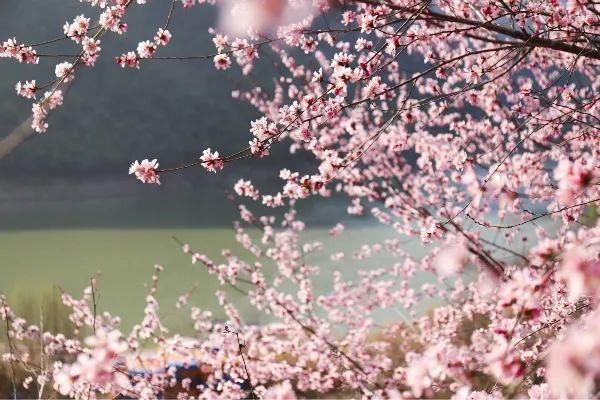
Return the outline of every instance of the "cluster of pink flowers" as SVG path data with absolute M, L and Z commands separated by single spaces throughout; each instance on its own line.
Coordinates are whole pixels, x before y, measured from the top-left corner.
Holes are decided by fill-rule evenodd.
M 79 54 L 74 60 L 61 62 L 55 66 L 56 79 L 41 87 L 51 87 L 44 97 L 32 106 L 32 128 L 39 133 L 46 132 L 48 125 L 46 121 L 49 112 L 62 104 L 62 89 L 63 85 L 73 80 L 78 66 L 94 67 L 101 50 L 99 36 L 106 31 L 111 31 L 123 35 L 127 29 L 127 25 L 122 21 L 133 0 L 89 0 L 90 5 L 104 9 L 98 16 L 98 27 L 90 27 L 91 19 L 83 15 L 76 16 L 72 22 L 66 22 L 63 27 L 64 39 L 69 39 L 81 46 Z M 18 43 L 15 37 L 7 40 L 0 45 L 0 57 L 17 59 L 21 63 L 38 64 L 40 57 L 34 47 L 49 44 L 61 39 L 57 39 L 32 45 Z M 17 92 L 20 96 L 31 99 L 35 97 L 37 89 L 34 79 L 23 84 L 19 82 L 16 87 Z M 158 42 L 166 44 L 170 38 L 170 33 L 160 30 Z M 137 65 L 137 57 L 134 61 L 128 60 L 130 64 Z M 145 4 L 144 0 L 137 0 L 136 4 Z
M 12 313 L 3 298 L 0 316 L 9 323 L 11 339 L 25 341 L 43 337 L 45 350 L 58 363 L 55 370 L 36 370 L 34 382 L 52 379 L 62 393 L 74 396 L 107 394 L 149 398 L 171 391 L 181 398 L 291 398 L 309 395 L 378 398 L 450 397 L 456 399 L 598 397 L 599 365 L 600 228 L 598 214 L 600 199 L 600 94 L 599 51 L 593 40 L 600 34 L 598 5 L 590 1 L 393 1 L 358 0 L 333 7 L 328 1 L 245 1 L 221 4 L 221 21 L 209 30 L 217 53 L 201 56 L 220 70 L 230 69 L 251 76 L 258 62 L 275 62 L 278 71 L 268 85 L 237 89 L 231 96 L 255 107 L 261 116 L 248 124 L 248 145 L 228 155 L 206 148 L 199 158 L 159 171 L 157 159 L 132 163 L 129 172 L 143 183 L 158 184 L 165 174 L 191 167 L 216 172 L 236 159 L 268 157 L 273 146 L 289 146 L 289 152 L 310 154 L 311 170 L 280 170 L 281 186 L 269 194 L 243 178 L 233 186 L 241 217 L 234 224 L 234 237 L 246 252 L 238 256 L 226 248 L 215 261 L 185 243 L 182 250 L 221 285 L 216 294 L 227 321 L 213 322 L 211 313 L 190 302 L 189 291 L 180 296 L 175 309 L 189 313 L 198 334 L 189 339 L 170 334 L 161 322 L 156 293 L 161 268 L 156 267 L 141 321 L 121 343 L 116 317 L 93 316 L 89 291 L 80 301 L 64 296 L 76 331 L 72 338 L 40 332 Z M 65 35 L 82 46 L 81 58 L 57 63 L 55 82 L 34 109 L 34 128 L 45 131 L 47 113 L 62 103 L 60 85 L 73 79 L 79 65 L 93 66 L 100 50 L 97 32 L 126 33 L 125 15 L 132 0 L 88 0 L 91 6 L 102 8 L 96 33 L 84 15 L 65 25 Z M 346 243 L 347 222 L 333 224 L 323 241 L 310 241 L 296 205 L 305 199 L 333 197 L 346 208 L 349 220 L 369 217 L 382 226 L 382 235 L 361 235 L 364 242 L 356 249 Z M 170 42 L 169 23 L 176 23 L 169 12 L 166 23 L 133 50 L 115 58 L 120 66 L 139 67 Z M 227 293 L 232 288 L 272 321 L 259 326 L 248 324 Z M 204 371 L 202 384 L 179 380 L 166 361 L 178 357 Z M 37 62 L 35 49 L 10 39 L 2 44 L 0 54 L 24 62 Z M 42 85 L 29 81 L 17 84 L 18 95 L 33 99 Z M 80 329 L 95 327 L 94 345 L 79 339 Z M 184 0 L 172 4 L 188 9 L 207 1 Z M 141 367 L 143 374 L 127 374 L 119 365 L 121 355 L 126 369 Z M 161 368 L 142 367 L 161 359 Z M 152 355 L 141 351 L 150 344 Z M 18 356 L 9 351 L 7 362 Z
M 88 30 L 90 25 L 90 19 L 85 17 L 84 14 L 76 17 L 72 23 L 66 22 L 63 28 L 66 36 L 70 38 L 77 43 L 81 42 L 83 38 L 87 37 Z
M 119 394 L 123 391 L 115 388 L 126 388 L 130 384 L 126 371 L 121 370 L 124 365 L 121 358 L 129 348 L 118 330 L 107 332 L 100 330 L 94 335 L 86 340 L 87 348 L 81 349 L 74 363 L 63 365 L 59 363 L 55 364 L 53 373 L 54 387 L 61 395 L 81 398 L 86 397 L 91 389 L 95 392 Z
M 153 57 L 157 51 L 159 46 L 166 46 L 170 41 L 172 37 L 171 33 L 166 29 L 160 27 L 152 41 L 149 40 L 143 41 L 138 44 L 136 52 L 130 51 L 119 56 L 115 57 L 115 61 L 122 67 L 126 67 L 140 68 L 140 60 Z
M 124 34 L 127 30 L 127 24 L 123 23 L 122 20 L 126 12 L 126 5 L 118 5 L 110 6 L 103 12 L 101 14 L 99 18 L 99 23 L 103 29 L 114 32 L 120 35 Z M 127 2 L 128 5 L 131 2 Z
M 600 359 L 596 356 L 600 351 L 600 336 L 596 333 L 600 322 L 600 314 L 596 311 L 590 314 L 581 322 L 566 332 L 566 337 L 561 339 L 551 347 L 548 359 L 548 366 L 547 375 L 551 384 L 551 389 L 556 395 L 567 398 L 586 398 L 595 391 L 595 382 L 600 376 Z
M 140 162 L 136 161 L 132 163 L 129 169 L 129 174 L 134 174 L 137 179 L 144 183 L 155 184 L 160 184 L 160 179 L 159 175 L 157 171 L 159 165 L 156 159 L 151 160 L 145 159 Z
M 570 204 L 586 189 L 591 186 L 600 183 L 600 166 L 594 157 L 584 158 L 580 158 L 572 162 L 567 159 L 560 160 L 554 172 L 554 176 L 558 183 L 557 198 L 561 204 Z
M 30 64 L 38 64 L 39 60 L 37 53 L 33 48 L 34 47 L 24 45 L 17 42 L 16 38 L 12 38 L 0 44 L 0 58 L 13 58 L 17 60 L 21 63 Z
M 46 92 L 44 95 L 44 101 L 37 103 L 32 106 L 32 128 L 37 132 L 42 133 L 46 131 L 48 127 L 46 120 L 48 113 L 63 104 L 63 95 L 61 90 L 55 90 L 51 92 Z
M 570 301 L 576 301 L 583 296 L 590 297 L 596 304 L 600 298 L 600 261 L 598 256 L 600 253 L 600 244 L 595 240 L 597 232 L 585 230 L 580 230 L 579 235 L 591 235 L 588 237 L 583 237 L 571 244 L 567 250 L 563 253 L 563 257 L 558 275 L 566 282 Z
M 37 90 L 36 82 L 37 81 L 33 80 L 31 81 L 27 81 L 24 83 L 18 82 L 16 86 L 16 90 L 19 96 L 21 96 L 29 99 L 34 98 Z
M 218 151 L 212 152 L 210 148 L 204 150 L 202 155 L 200 158 L 204 167 L 207 171 L 216 172 L 222 169 L 224 165 L 224 161 L 219 155 Z
M 202 397 L 240 398 L 249 396 L 243 382 L 250 382 L 253 395 L 268 398 L 296 398 L 297 394 L 313 391 L 327 394 L 351 391 L 366 397 L 373 396 L 401 398 L 437 397 L 442 393 L 454 392 L 454 398 L 500 398 L 515 391 L 533 399 L 561 396 L 588 397 L 594 392 L 598 371 L 598 311 L 586 312 L 596 306 L 587 297 L 569 300 L 562 280 L 551 278 L 547 269 L 516 269 L 501 279 L 484 271 L 473 281 L 465 281 L 459 273 L 442 285 L 424 284 L 418 292 L 406 283 L 417 270 L 434 271 L 436 264 L 444 263 L 442 254 L 417 260 L 405 252 L 397 240 L 364 247 L 352 257 L 362 261 L 382 252 L 404 260 L 390 269 L 359 269 L 357 281 L 347 281 L 336 271 L 330 293 L 318 292 L 313 279 L 319 267 L 305 262 L 324 250 L 324 243 L 304 242 L 299 235 L 305 228 L 292 210 L 277 225 L 275 217 L 256 217 L 246 223 L 261 227 L 262 237 L 252 238 L 239 223 L 236 227 L 236 240 L 257 259 L 239 258 L 226 251 L 221 263 L 182 245 L 192 262 L 203 266 L 224 286 L 247 291 L 252 305 L 282 320 L 260 326 L 247 325 L 223 290 L 216 293 L 228 319 L 224 323 L 213 322 L 210 313 L 188 305 L 189 292 L 175 305 L 179 312 L 188 310 L 199 336 L 187 338 L 171 336 L 161 323 L 156 296 L 162 267 L 156 266 L 146 301 L 143 320 L 124 338 L 118 330 L 119 320 L 108 314 L 94 315 L 94 286 L 86 289 L 81 300 L 63 294 L 63 302 L 72 309 L 71 318 L 75 328 L 73 339 L 43 332 L 44 353 L 56 361 L 36 376 L 39 383 L 48 376 L 59 393 L 80 398 L 105 394 L 152 398 L 161 393 L 197 393 Z M 41 331 L 15 315 L 2 297 L 0 317 L 10 323 L 10 334 L 14 341 L 37 341 Z M 411 314 L 412 322 L 401 319 L 379 327 L 377 337 L 372 336 L 374 321 L 366 317 L 376 310 L 397 310 Z M 205 372 L 202 384 L 180 379 L 167 362 L 181 359 Z M 597 244 L 600 232 L 597 227 L 571 239 L 574 245 Z M 449 301 L 426 314 L 415 312 L 421 302 L 436 297 Z M 94 327 L 96 334 L 82 341 L 77 336 L 83 327 Z M 275 276 L 266 271 L 259 260 L 265 257 L 276 265 Z M 75 362 L 64 362 L 64 354 L 76 355 Z M 341 227 L 337 225 L 331 230 L 341 236 Z M 482 384 L 493 388 L 490 393 L 483 392 Z M 564 262 L 569 262 L 569 252 L 564 252 Z M 569 329 L 569 322 L 576 319 L 576 325 Z M 238 340 L 244 344 L 241 357 Z M 238 184 L 249 189 L 250 182 Z M 5 361 L 15 356 L 8 352 Z M 150 353 L 144 343 L 152 344 Z M 343 333 L 332 330 L 344 327 Z M 577 321 L 578 312 L 585 316 Z
M 219 54 L 214 57 L 214 63 L 216 68 L 219 69 L 223 70 L 228 69 L 231 65 L 231 61 L 228 55 L 224 54 Z

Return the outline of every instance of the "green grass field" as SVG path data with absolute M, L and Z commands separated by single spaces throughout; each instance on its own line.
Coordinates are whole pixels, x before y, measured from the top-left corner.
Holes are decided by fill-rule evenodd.
M 41 304 L 59 299 L 61 288 L 79 298 L 83 288 L 88 286 L 92 276 L 100 274 L 98 288 L 99 296 L 98 311 L 110 310 L 113 315 L 122 317 L 122 330 L 127 330 L 142 318 L 146 291 L 145 284 L 150 283 L 155 263 L 165 267 L 160 279 L 158 297 L 161 307 L 160 313 L 166 325 L 181 333 L 191 332 L 189 310 L 178 310 L 175 306 L 178 297 L 198 285 L 190 299 L 190 304 L 213 312 L 214 317 L 219 319 L 224 317 L 214 295 L 219 286 L 215 277 L 208 274 L 202 265 L 193 265 L 189 256 L 183 254 L 174 237 L 190 244 L 194 250 L 206 254 L 216 262 L 222 262 L 221 249 L 226 247 L 241 258 L 249 257 L 248 253 L 235 242 L 233 229 L 226 227 L 192 227 L 128 228 L 106 227 L 82 228 L 78 227 L 26 229 L 8 226 L 9 230 L 0 231 L 0 290 L 23 316 L 37 322 Z M 315 294 L 326 293 L 331 285 L 333 271 L 338 270 L 347 278 L 352 278 L 358 269 L 366 269 L 388 267 L 399 260 L 385 255 L 377 255 L 361 261 L 352 259 L 352 253 L 365 244 L 381 243 L 386 238 L 397 237 L 408 252 L 418 257 L 427 251 L 417 238 L 407 241 L 386 227 L 365 222 L 351 224 L 338 239 L 329 238 L 328 230 L 332 226 L 320 213 L 322 225 L 303 232 L 303 239 L 308 242 L 318 240 L 324 243 L 325 249 L 306 258 L 307 263 L 321 266 L 321 273 L 314 278 Z M 267 320 L 265 316 L 247 304 L 235 290 L 228 290 L 229 295 L 248 322 L 261 322 Z M 433 280 L 431 274 L 417 274 L 410 284 L 417 290 L 423 282 Z M 71 213 L 56 214 L 54 209 L 49 213 L 80 221 L 79 215 L 84 213 L 72 207 Z M 129 212 L 116 213 L 111 211 L 107 223 L 116 223 L 114 215 L 123 215 L 122 222 L 126 223 L 133 213 Z M 342 261 L 330 261 L 330 255 L 343 250 L 347 255 Z M 33 225 L 42 225 L 36 216 L 19 209 Z M 382 315 L 383 319 L 404 318 L 400 309 L 395 313 Z M 496 240 L 495 232 L 486 232 L 487 240 Z M 551 228 L 547 219 L 539 223 Z M 499 252 L 498 257 L 508 257 L 505 253 Z M 527 253 L 523 244 L 520 251 Z M 96 223 L 100 217 L 94 213 Z
M 156 263 L 165 267 L 160 279 L 158 299 L 161 305 L 161 315 L 168 326 L 185 331 L 189 325 L 189 311 L 176 310 L 175 305 L 178 297 L 197 283 L 198 287 L 190 299 L 190 304 L 213 311 L 216 318 L 223 317 L 214 295 L 218 285 L 216 279 L 205 271 L 203 265 L 191 264 L 190 257 L 182 253 L 180 246 L 172 239 L 173 235 L 191 245 L 194 250 L 207 254 L 216 261 L 221 260 L 221 248 L 229 248 L 236 254 L 243 257 L 247 254 L 235 241 L 232 228 L 205 228 L 117 229 L 74 229 L 24 230 L 0 233 L 0 252 L 2 256 L 0 292 L 5 293 L 25 315 L 33 319 L 37 318 L 39 306 L 53 294 L 58 298 L 61 288 L 76 296 L 80 296 L 81 290 L 89 284 L 90 277 L 100 272 L 98 288 L 99 296 L 98 311 L 109 310 L 123 319 L 123 328 L 127 329 L 141 318 L 146 290 L 143 285 L 149 283 Z M 317 290 L 328 287 L 333 269 L 340 269 L 346 276 L 351 276 L 357 263 L 348 259 L 335 263 L 328 260 L 330 254 L 343 249 L 358 249 L 362 244 L 373 243 L 383 238 L 386 232 L 379 227 L 349 228 L 340 239 L 333 240 L 329 238 L 326 228 L 313 229 L 305 234 L 307 241 L 322 240 L 327 244 L 327 250 L 309 257 L 308 261 L 325 267 L 317 280 Z M 249 322 L 259 322 L 265 317 L 246 305 L 244 300 L 237 297 L 235 290 L 229 292 Z M 364 261 L 360 265 L 368 267 L 378 267 L 377 257 Z
M 193 303 L 205 309 L 218 309 L 213 293 L 218 285 L 213 277 L 209 276 L 200 264 L 192 265 L 189 257 L 183 254 L 178 244 L 172 239 L 174 235 L 194 245 L 194 247 L 212 257 L 218 257 L 221 247 L 237 248 L 230 229 L 222 228 L 206 229 L 89 229 L 27 230 L 0 234 L 0 253 L 2 257 L 2 278 L 0 282 L 0 291 L 23 301 L 23 297 L 39 298 L 53 288 L 59 296 L 59 287 L 76 296 L 80 295 L 82 289 L 89 284 L 89 279 L 97 273 L 101 274 L 98 286 L 99 296 L 98 307 L 123 317 L 124 326 L 129 326 L 142 314 L 146 290 L 143 284 L 150 283 L 154 264 L 161 264 L 165 269 L 161 276 L 158 295 L 165 319 L 175 325 L 187 317 L 180 312 L 176 315 L 174 306 L 178 296 L 190 289 L 197 282 L 199 286 L 192 298 Z

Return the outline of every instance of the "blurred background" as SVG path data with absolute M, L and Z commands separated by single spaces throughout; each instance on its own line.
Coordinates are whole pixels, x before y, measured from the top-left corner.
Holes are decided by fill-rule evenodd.
M 243 161 L 227 165 L 222 174 L 210 174 L 199 168 L 164 176 L 162 186 L 144 185 L 127 175 L 129 163 L 136 159 L 157 158 L 163 167 L 198 158 L 207 146 L 227 155 L 248 143 L 250 121 L 259 115 L 247 104 L 231 98 L 231 91 L 259 84 L 268 89 L 276 68 L 266 54 L 250 77 L 244 77 L 234 66 L 233 71 L 216 71 L 211 60 L 146 62 L 140 70 L 120 69 L 112 57 L 136 48 L 138 41 L 152 38 L 157 28 L 163 24 L 171 2 L 153 1 L 142 7 L 133 7 L 126 19 L 130 30 L 123 38 L 109 33 L 102 38 L 102 53 L 96 68 L 80 71 L 65 97 L 65 104 L 50 116 L 48 133 L 34 135 L 0 159 L 0 291 L 19 304 L 17 310 L 36 320 L 40 309 L 57 300 L 62 289 L 77 296 L 95 274 L 99 273 L 99 308 L 122 316 L 127 328 L 142 315 L 145 294 L 144 282 L 149 282 L 156 262 L 164 266 L 158 299 L 172 310 L 178 297 L 199 282 L 190 302 L 221 315 L 213 294 L 217 283 L 182 253 L 173 236 L 218 260 L 222 247 L 237 249 L 230 223 L 238 217 L 237 207 L 226 200 L 226 193 L 240 177 L 250 178 L 265 192 L 277 190 L 279 169 L 284 166 L 310 172 L 314 166 L 306 154 L 290 156 L 286 145 L 275 146 L 268 159 Z M 14 36 L 21 42 L 34 43 L 61 36 L 63 24 L 81 13 L 95 20 L 98 12 L 74 0 L 1 0 L 0 5 L 0 37 L 2 41 Z M 43 58 L 38 66 L 22 65 L 13 60 L 0 59 L 0 141 L 15 134 L 30 115 L 31 102 L 16 95 L 14 87 L 17 81 L 36 79 L 39 86 L 54 79 L 54 66 L 65 58 Z M 215 52 L 207 29 L 217 20 L 215 7 L 198 6 L 186 11 L 176 8 L 171 29 L 173 40 L 161 55 L 201 55 Z M 327 232 L 344 214 L 346 206 L 334 200 L 316 203 L 303 202 L 301 218 L 310 223 L 309 240 L 327 238 Z M 373 242 L 386 233 L 360 221 L 344 239 L 346 249 Z M 43 54 L 74 54 L 77 45 L 65 41 L 36 49 Z M 187 324 L 187 315 L 175 314 L 163 309 L 168 324 Z M 249 320 L 261 318 L 248 313 Z
M 260 116 L 252 107 L 231 97 L 231 91 L 261 86 L 268 91 L 279 74 L 276 58 L 264 51 L 251 76 L 243 76 L 235 65 L 230 71 L 216 71 L 211 60 L 147 61 L 139 70 L 121 69 L 112 57 L 136 48 L 139 41 L 151 39 L 169 11 L 170 2 L 150 1 L 144 7 L 132 7 L 126 19 L 130 31 L 121 38 L 111 33 L 102 37 L 102 53 L 96 68 L 80 70 L 65 98 L 65 104 L 50 116 L 48 133 L 33 135 L 9 152 L 6 138 L 27 136 L 31 102 L 15 95 L 16 82 L 34 79 L 42 85 L 54 79 L 54 66 L 66 58 L 42 58 L 39 66 L 21 65 L 12 60 L 0 59 L 0 289 L 26 318 L 37 320 L 40 314 L 59 316 L 65 313 L 58 303 L 61 289 L 76 295 L 98 274 L 99 311 L 108 310 L 123 318 L 123 331 L 139 321 L 144 305 L 145 283 L 150 282 L 155 263 L 163 266 L 158 295 L 165 323 L 183 333 L 190 327 L 188 312 L 175 312 L 176 299 L 197 284 L 189 303 L 214 313 L 216 318 L 224 317 L 214 295 L 218 283 L 182 253 L 174 237 L 219 262 L 222 248 L 228 248 L 243 258 L 247 254 L 236 244 L 231 224 L 238 216 L 238 209 L 225 196 L 239 178 L 251 179 L 264 194 L 280 189 L 279 170 L 283 167 L 314 174 L 316 163 L 305 153 L 290 155 L 286 143 L 273 147 L 269 158 L 244 160 L 229 165 L 219 174 L 208 173 L 200 167 L 162 176 L 162 185 L 143 185 L 127 174 L 132 160 L 157 157 L 164 168 L 197 159 L 207 146 L 229 155 L 248 144 L 250 121 Z M 352 218 L 346 214 L 347 200 L 335 197 L 325 200 L 299 202 L 300 217 L 309 227 L 304 234 L 306 241 L 322 240 L 326 250 L 306 261 L 324 267 L 316 283 L 317 294 L 329 286 L 334 269 L 351 279 L 359 265 L 363 269 L 392 265 L 396 261 L 377 256 L 360 261 L 352 260 L 351 253 L 366 244 L 373 244 L 391 237 L 398 238 L 409 252 L 418 257 L 426 251 L 419 241 L 404 238 L 366 217 Z M 82 13 L 96 21 L 98 12 L 75 0 L 0 0 L 0 41 L 14 36 L 22 43 L 36 43 L 63 35 L 62 25 Z M 159 55 L 181 56 L 214 54 L 215 50 L 207 30 L 218 21 L 216 7 L 200 6 L 186 10 L 176 7 L 171 28 L 173 40 Z M 36 49 L 43 54 L 75 54 L 77 45 L 64 41 Z M 259 322 L 264 318 L 237 297 L 236 301 L 248 322 Z M 421 61 L 406 55 L 400 65 L 409 74 L 422 67 Z M 327 231 L 340 220 L 349 227 L 340 239 L 331 239 Z M 419 273 L 410 283 L 418 291 L 423 282 L 434 280 L 428 273 Z M 394 320 L 408 317 L 397 309 L 386 312 L 381 319 Z M 346 258 L 337 262 L 330 261 L 330 254 L 345 250 Z M 481 234 L 491 240 L 497 240 L 495 231 L 487 230 Z M 60 329 L 61 318 L 53 322 Z

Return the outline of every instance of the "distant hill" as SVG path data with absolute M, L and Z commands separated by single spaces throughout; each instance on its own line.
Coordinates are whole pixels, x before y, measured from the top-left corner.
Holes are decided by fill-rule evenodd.
M 290 156 L 286 145 L 274 146 L 269 158 L 245 160 L 228 165 L 221 174 L 206 173 L 200 167 L 170 176 L 164 176 L 161 187 L 143 185 L 127 175 L 129 163 L 136 159 L 159 157 L 162 167 L 198 158 L 204 148 L 211 147 L 226 155 L 248 144 L 250 121 L 259 114 L 247 104 L 231 98 L 231 90 L 252 87 L 235 66 L 233 71 L 216 71 L 211 60 L 181 61 L 153 61 L 145 63 L 139 71 L 122 69 L 114 63 L 113 56 L 136 48 L 138 41 L 152 38 L 158 26 L 163 25 L 170 1 L 149 0 L 147 5 L 133 7 L 127 18 L 131 30 L 123 38 L 109 33 L 102 38 L 102 55 L 96 68 L 81 71 L 69 90 L 63 106 L 51 115 L 49 132 L 33 137 L 0 162 L 0 230 L 64 227 L 120 227 L 229 225 L 236 208 L 226 200 L 224 195 L 240 177 L 251 178 L 265 193 L 282 187 L 277 171 L 284 166 L 314 173 L 316 166 L 306 153 Z M 22 42 L 37 42 L 61 36 L 63 23 L 82 13 L 96 19 L 98 12 L 75 0 L 0 0 L 0 40 L 15 36 Z M 0 138 L 4 137 L 30 116 L 31 102 L 17 97 L 14 88 L 17 81 L 35 79 L 42 84 L 54 79 L 54 65 L 65 60 L 45 58 L 38 66 L 22 66 L 12 60 L 0 59 Z M 215 51 L 206 29 L 217 19 L 215 7 L 201 6 L 185 11 L 178 7 L 175 11 L 172 42 L 161 55 L 205 55 Z M 334 197 L 326 206 L 322 202 L 308 214 L 323 224 L 344 213 L 346 202 Z M 270 57 L 263 55 L 250 79 L 268 90 L 276 73 Z M 72 54 L 78 48 L 66 41 L 57 46 L 40 47 L 39 52 Z M 415 70 L 416 64 L 405 58 L 401 67 Z
M 210 146 L 224 153 L 235 151 L 247 143 L 249 136 L 249 121 L 256 117 L 256 112 L 246 104 L 230 97 L 232 89 L 250 87 L 238 71 L 217 72 L 209 60 L 181 61 L 154 61 L 144 64 L 139 71 L 123 70 L 114 63 L 113 56 L 136 47 L 138 42 L 152 37 L 157 27 L 161 25 L 168 10 L 168 1 L 149 1 L 147 5 L 132 8 L 127 20 L 131 31 L 124 37 L 108 34 L 102 38 L 102 55 L 97 67 L 79 73 L 67 96 L 64 106 L 52 115 L 48 132 L 30 140 L 0 162 L 0 178 L 27 175 L 53 176 L 123 173 L 131 160 L 148 157 L 159 157 L 164 165 L 198 157 L 202 149 Z M 74 0 L 1 0 L 0 5 L 0 40 L 14 36 L 24 42 L 34 42 L 60 36 L 67 15 L 69 20 L 81 13 L 95 17 L 98 12 Z M 30 102 L 15 95 L 14 86 L 17 81 L 35 78 L 39 84 L 53 79 L 54 65 L 63 59 L 44 59 L 39 66 L 22 66 L 11 60 L 0 59 L 0 138 L 5 136 L 29 116 Z M 206 29 L 215 19 L 215 8 L 204 6 L 185 11 L 178 7 L 174 13 L 173 40 L 162 55 L 210 54 L 215 51 Z M 39 52 L 75 52 L 76 46 L 65 42 L 59 46 L 40 47 Z M 272 71 L 264 70 L 259 75 L 268 83 Z M 287 157 L 286 151 L 276 151 L 274 158 Z M 259 163 L 256 168 L 262 168 L 266 163 Z

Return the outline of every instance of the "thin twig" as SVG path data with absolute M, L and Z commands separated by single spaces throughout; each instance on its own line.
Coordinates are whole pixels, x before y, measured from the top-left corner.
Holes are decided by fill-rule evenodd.
M 14 362 L 13 347 L 12 340 L 10 336 L 10 320 L 9 311 L 7 306 L 5 302 L 3 304 L 6 326 L 6 337 L 8 342 L 10 362 L 11 368 L 11 380 L 13 391 L 13 399 L 16 400 L 17 398 L 17 392 L 15 380 L 15 371 Z
M 556 210 L 538 215 L 534 217 L 516 224 L 508 225 L 497 225 L 480 222 L 468 213 L 467 212 L 467 217 L 477 224 L 484 227 L 491 228 L 505 229 L 509 229 L 521 226 L 534 221 L 538 219 L 558 213 L 562 212 L 566 210 L 590 204 L 600 201 L 600 197 L 595 199 L 573 205 L 569 206 L 566 206 Z

